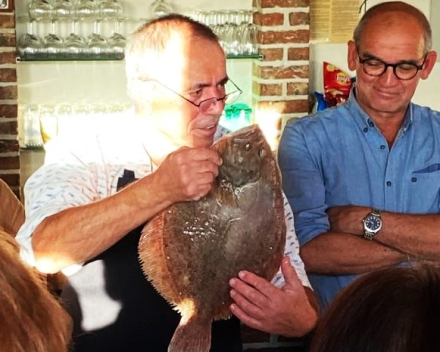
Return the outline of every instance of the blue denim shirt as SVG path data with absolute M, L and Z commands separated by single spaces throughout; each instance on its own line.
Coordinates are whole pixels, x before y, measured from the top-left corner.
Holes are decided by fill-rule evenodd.
M 440 213 L 440 113 L 414 104 L 409 106 L 404 123 L 392 147 L 388 147 L 387 141 L 369 117 L 360 107 L 355 98 L 353 93 L 344 105 L 322 111 L 287 125 L 281 139 L 278 158 L 283 177 L 283 186 L 295 216 L 295 226 L 300 245 L 304 244 L 330 229 L 326 211 L 329 207 L 348 205 L 366 206 L 399 213 Z M 324 309 L 336 293 L 358 276 L 354 275 L 309 275 L 311 283 Z

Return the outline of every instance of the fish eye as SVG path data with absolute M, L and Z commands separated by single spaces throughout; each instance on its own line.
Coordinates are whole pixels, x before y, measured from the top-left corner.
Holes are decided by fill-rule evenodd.
M 262 158 L 266 156 L 266 150 L 264 149 L 260 149 L 259 152 L 259 156 Z
M 252 147 L 250 143 L 247 143 L 245 146 L 245 150 L 247 151 L 251 150 Z

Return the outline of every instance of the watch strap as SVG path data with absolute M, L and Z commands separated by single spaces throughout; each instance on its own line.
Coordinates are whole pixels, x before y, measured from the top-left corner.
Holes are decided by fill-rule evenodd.
M 369 240 L 373 240 L 373 238 L 377 233 L 379 231 L 374 232 L 366 230 L 364 230 L 364 238 Z M 372 210 L 367 216 L 367 217 L 372 215 L 380 218 L 381 216 L 381 210 L 380 210 L 376 208 L 372 208 Z

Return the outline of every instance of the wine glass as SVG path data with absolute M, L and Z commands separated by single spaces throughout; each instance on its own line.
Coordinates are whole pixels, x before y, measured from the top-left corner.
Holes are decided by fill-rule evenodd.
M 126 39 L 121 33 L 121 19 L 120 19 L 116 21 L 114 29 L 112 36 L 108 38 L 108 49 L 110 54 L 114 55 L 116 59 L 123 59 L 126 43 Z
M 96 18 L 97 12 L 97 4 L 95 0 L 78 0 L 75 11 L 75 18 L 82 20 L 91 19 Z
M 73 8 L 72 3 L 68 0 L 55 0 L 55 1 L 52 6 L 52 19 L 56 20 L 60 20 L 64 21 L 70 19 L 73 12 Z
M 172 6 L 164 2 L 164 0 L 155 0 L 150 6 L 150 13 L 152 18 L 156 18 L 164 16 L 173 12 Z
M 116 0 L 102 0 L 99 4 L 99 15 L 101 19 L 114 19 L 119 18 L 122 14 L 122 5 Z
M 43 47 L 43 43 L 39 37 L 34 34 L 33 27 L 34 23 L 32 20 L 27 23 L 27 33 L 21 36 L 18 41 L 17 45 L 17 49 L 19 54 L 22 59 L 28 60 L 37 59 L 40 54 Z
M 51 26 L 50 33 L 43 38 L 44 45 L 43 48 L 43 52 L 47 57 L 49 59 L 55 59 L 59 57 L 63 50 L 63 40 L 55 33 L 57 33 L 56 28 L 56 21 L 52 21 Z
M 256 26 L 252 22 L 252 11 L 246 11 L 245 17 L 243 21 L 240 25 L 240 39 L 241 53 L 246 55 L 250 55 L 257 54 L 258 50 L 257 45 L 257 30 Z
M 71 31 L 70 35 L 65 38 L 63 51 L 65 54 L 66 58 L 73 59 L 80 59 L 82 55 L 84 55 L 87 45 L 85 38 L 77 34 L 76 29 L 77 21 L 73 19 L 72 24 Z
M 24 129 L 24 135 L 23 142 L 26 147 L 31 148 L 37 148 L 43 146 L 43 142 L 41 134 L 40 123 L 39 119 L 40 117 L 39 107 L 36 105 L 29 105 L 26 109 L 24 113 L 23 121 Z
M 100 21 L 95 19 L 94 24 L 94 31 L 87 37 L 88 51 L 90 54 L 91 58 L 102 58 L 102 56 L 106 54 L 108 49 L 108 44 L 106 38 L 103 37 L 100 33 Z
M 240 34 L 238 29 L 237 20 L 237 12 L 231 11 L 226 11 L 225 16 L 225 28 L 224 37 L 226 49 L 226 53 L 232 55 L 239 55 L 240 38 Z
M 55 107 L 51 105 L 47 105 L 40 108 L 40 127 L 42 139 L 44 144 L 58 135 L 58 123 L 57 116 L 55 113 Z
M 52 5 L 46 0 L 32 0 L 28 6 L 28 12 L 31 19 L 37 21 L 43 20 L 47 20 L 51 19 L 52 13 Z

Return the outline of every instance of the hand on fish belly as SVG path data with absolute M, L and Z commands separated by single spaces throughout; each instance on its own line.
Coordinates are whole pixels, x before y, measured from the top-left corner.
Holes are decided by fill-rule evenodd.
M 281 268 L 286 282 L 282 288 L 278 288 L 268 281 L 254 274 L 247 271 L 241 271 L 237 277 L 230 280 L 231 289 L 230 293 L 234 302 L 230 307 L 233 314 L 239 318 L 242 322 L 251 327 L 266 332 L 278 334 L 285 336 L 293 336 L 297 337 L 302 336 L 311 330 L 316 323 L 317 319 L 317 315 L 314 302 L 310 302 L 310 295 L 303 286 L 290 262 L 289 256 L 285 256 L 282 261 Z
M 219 166 L 223 163 L 219 153 L 210 148 L 194 148 L 182 147 L 177 150 L 166 157 L 153 175 L 157 178 L 157 183 L 164 186 L 159 189 L 167 190 L 169 201 L 174 202 L 198 200 L 210 191 L 214 180 L 217 176 L 219 172 Z

